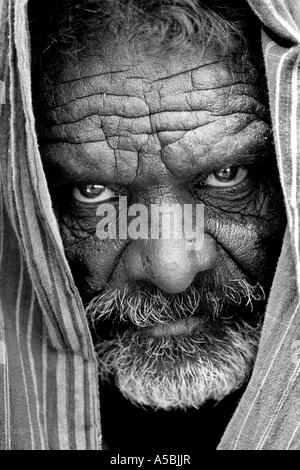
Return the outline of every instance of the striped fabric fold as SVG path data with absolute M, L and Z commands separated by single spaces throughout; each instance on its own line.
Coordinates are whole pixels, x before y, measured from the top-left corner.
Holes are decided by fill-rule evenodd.
M 0 449 L 101 449 L 100 406 L 98 392 L 97 362 L 82 302 L 73 280 L 64 252 L 56 220 L 54 215 L 38 148 L 31 98 L 30 48 L 27 18 L 27 0 L 0 0 L 0 146 L 1 150 L 0 197 Z M 299 218 L 299 164 L 300 138 L 299 125 L 300 4 L 299 0 L 247 0 L 262 22 L 262 44 L 265 60 L 278 165 L 287 209 L 288 225 L 267 308 L 258 355 L 249 385 L 222 438 L 219 449 L 300 449 L 300 323 L 299 300 L 300 277 Z
M 100 441 L 100 424 L 96 358 L 83 306 L 66 261 L 43 170 L 38 148 L 31 99 L 30 63 L 26 0 L 11 0 L 1 2 L 1 23 L 7 27 L 1 45 L 1 71 L 6 71 L 0 78 L 5 84 L 6 94 L 5 103 L 1 108 L 1 174 L 2 208 L 1 253 L 1 296 L 0 339 L 2 363 L 0 369 L 4 416 L 0 423 L 5 429 L 0 429 L 0 447 L 26 449 L 98 449 Z
M 299 31 L 300 19 L 299 4 L 298 0 L 248 0 L 248 2 L 262 22 L 265 30 L 267 28 L 275 35 L 278 42 L 280 45 L 283 41 L 290 42 L 290 45 L 297 45 L 300 41 L 300 29 Z
M 300 150 L 300 66 L 300 2 L 296 0 L 247 0 L 263 23 L 262 44 L 265 61 L 271 111 L 278 166 L 287 210 L 288 227 L 281 256 L 279 261 L 270 296 L 266 313 L 258 355 L 249 385 L 219 445 L 219 449 L 300 449 L 300 313 L 299 302 L 300 280 L 299 224 Z

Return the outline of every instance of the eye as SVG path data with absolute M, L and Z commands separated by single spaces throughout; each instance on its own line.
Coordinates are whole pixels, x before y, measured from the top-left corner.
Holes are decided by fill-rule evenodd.
M 244 167 L 240 166 L 231 166 L 233 167 L 222 168 L 212 173 L 204 180 L 203 184 L 204 186 L 225 188 L 226 187 L 231 187 L 236 185 L 243 181 L 248 175 L 248 169 Z
M 78 201 L 86 203 L 90 203 L 101 202 L 117 197 L 117 193 L 116 193 L 105 186 L 100 185 L 96 184 L 79 184 L 74 187 L 72 194 L 74 198 Z

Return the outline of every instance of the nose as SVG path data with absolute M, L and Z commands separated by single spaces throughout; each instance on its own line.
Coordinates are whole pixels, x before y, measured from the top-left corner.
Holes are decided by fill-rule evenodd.
M 135 240 L 131 242 L 124 254 L 124 265 L 127 272 L 127 276 L 132 280 L 149 281 L 166 292 L 173 294 L 185 291 L 189 286 L 198 272 L 214 269 L 216 262 L 217 255 L 216 242 L 210 235 L 205 234 L 203 243 L 201 249 L 187 250 L 185 240 L 167 240 L 163 239 L 153 240 Z

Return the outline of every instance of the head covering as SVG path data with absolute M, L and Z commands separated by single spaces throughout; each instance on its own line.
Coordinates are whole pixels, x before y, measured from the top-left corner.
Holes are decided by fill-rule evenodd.
M 27 11 L 28 0 L 0 0 L 0 300 L 0 449 L 101 449 L 100 405 L 98 391 L 97 361 L 83 306 L 66 260 L 45 177 L 38 148 L 31 94 L 30 47 Z M 219 449 L 300 449 L 300 328 L 299 299 L 300 275 L 298 186 L 300 181 L 300 135 L 297 131 L 300 123 L 299 93 L 300 89 L 300 4 L 294 0 L 247 0 L 262 22 L 262 42 L 267 75 L 277 159 L 287 212 L 288 224 L 267 307 L 258 354 L 251 380 L 219 444 Z

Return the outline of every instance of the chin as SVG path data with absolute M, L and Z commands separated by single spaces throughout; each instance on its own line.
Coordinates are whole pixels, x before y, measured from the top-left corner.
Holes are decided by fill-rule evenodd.
M 109 341 L 100 342 L 97 346 L 100 376 L 102 380 L 113 379 L 121 392 L 128 400 L 137 405 L 166 410 L 177 409 L 199 408 L 209 400 L 218 402 L 242 386 L 249 378 L 256 357 L 260 334 L 260 329 L 251 327 L 247 324 L 241 322 L 237 325 L 220 325 L 216 328 L 210 327 L 195 329 L 187 335 L 181 334 L 170 336 L 153 336 L 147 332 L 136 329 L 130 329 L 120 336 Z

